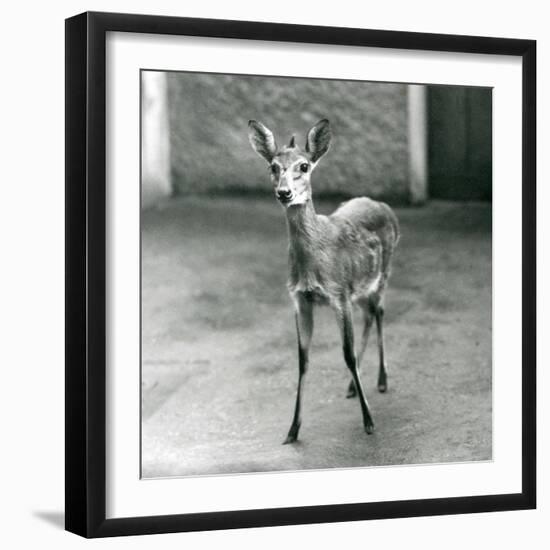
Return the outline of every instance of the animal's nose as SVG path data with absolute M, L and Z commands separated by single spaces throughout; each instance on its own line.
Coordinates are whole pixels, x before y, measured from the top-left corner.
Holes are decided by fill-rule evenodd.
M 279 199 L 284 200 L 289 200 L 291 197 L 292 193 L 290 189 L 282 189 L 277 191 L 277 195 Z

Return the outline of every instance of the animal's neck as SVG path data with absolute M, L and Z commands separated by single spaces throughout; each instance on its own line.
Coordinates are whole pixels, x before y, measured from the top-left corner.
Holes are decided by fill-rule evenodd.
M 286 209 L 286 214 L 289 239 L 291 247 L 312 245 L 315 240 L 317 227 L 317 216 L 311 199 L 309 199 L 302 205 L 291 206 Z
M 322 288 L 322 276 L 319 270 L 323 255 L 322 250 L 323 245 L 321 221 L 316 214 L 312 203 L 309 199 L 304 205 L 295 206 L 287 208 L 286 212 L 289 241 L 289 289 L 297 291 L 317 291 Z

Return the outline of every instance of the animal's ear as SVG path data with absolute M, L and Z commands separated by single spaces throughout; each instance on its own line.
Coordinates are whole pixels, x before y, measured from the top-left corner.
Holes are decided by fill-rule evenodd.
M 330 122 L 326 119 L 322 119 L 314 126 L 308 132 L 306 144 L 306 150 L 311 156 L 311 160 L 316 163 L 329 149 L 331 138 Z
M 249 132 L 248 135 L 250 143 L 253 149 L 270 164 L 277 150 L 277 146 L 272 132 L 261 123 L 251 119 L 248 124 L 249 128 Z

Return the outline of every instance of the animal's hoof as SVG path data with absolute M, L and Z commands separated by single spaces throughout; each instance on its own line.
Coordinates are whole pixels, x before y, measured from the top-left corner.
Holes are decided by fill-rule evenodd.
M 370 424 L 365 424 L 364 429 L 365 427 L 365 432 L 370 435 L 371 434 L 374 432 L 374 424 L 372 423 L 368 423 Z
M 381 368 L 379 373 L 377 386 L 380 393 L 385 393 L 387 390 L 387 380 L 386 367 L 384 366 L 385 367 Z
M 347 390 L 346 397 L 347 398 L 353 398 L 357 396 L 357 392 L 354 381 L 352 380 L 349 385 Z
M 290 444 L 296 442 L 298 438 L 299 428 L 300 430 L 300 424 L 295 425 L 293 424 L 290 429 L 288 433 L 287 437 L 283 443 L 284 444 Z

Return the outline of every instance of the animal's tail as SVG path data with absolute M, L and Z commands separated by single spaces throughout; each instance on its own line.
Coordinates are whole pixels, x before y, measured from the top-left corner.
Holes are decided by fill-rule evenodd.
M 399 223 L 397 217 L 391 208 L 386 203 L 380 203 L 385 212 L 389 226 L 389 231 L 387 231 L 385 236 L 386 244 L 383 248 L 382 266 L 382 270 L 384 274 L 384 279 L 387 280 L 391 273 L 391 260 L 396 247 L 400 239 L 401 235 Z
M 393 231 L 393 247 L 397 246 L 401 236 L 400 228 L 398 219 L 393 210 L 385 203 L 381 203 L 385 211 Z

